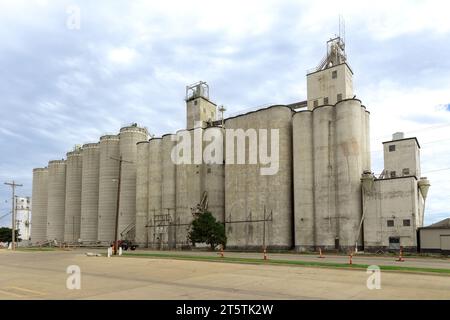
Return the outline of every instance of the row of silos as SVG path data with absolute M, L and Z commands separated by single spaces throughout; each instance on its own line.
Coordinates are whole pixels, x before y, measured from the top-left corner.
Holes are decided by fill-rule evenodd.
M 209 210 L 219 222 L 224 222 L 224 175 L 222 129 L 217 127 L 211 127 L 205 129 L 181 130 L 174 134 L 168 134 L 160 138 L 152 138 L 149 142 L 143 141 L 138 143 L 136 207 L 136 241 L 141 245 L 159 248 L 181 248 L 190 245 L 188 238 L 188 231 L 193 218 L 193 212 L 203 198 L 207 199 Z M 204 151 L 208 152 L 208 144 L 203 141 L 204 136 L 210 141 L 217 139 L 220 143 L 220 149 L 217 155 L 220 159 L 216 162 L 204 163 L 202 156 Z M 145 196 L 148 201 L 145 205 Z
M 119 223 L 119 233 L 127 227 L 134 232 L 136 173 L 136 142 L 147 138 L 147 130 L 134 125 L 122 128 L 119 135 L 112 135 L 102 136 L 99 143 L 89 143 L 84 145 L 79 149 L 67 153 L 67 160 L 57 160 L 49 161 L 48 168 L 38 168 L 33 171 L 33 195 L 37 200 L 32 218 L 32 226 L 35 231 L 31 238 L 33 243 L 56 240 L 60 242 L 76 242 L 80 240 L 84 243 L 101 243 L 108 244 L 114 240 L 115 228 L 120 160 L 123 159 L 121 179 L 123 183 L 121 189 L 121 203 Z
M 302 111 L 294 114 L 293 121 L 294 199 L 295 245 L 298 250 L 310 250 L 320 247 L 326 249 L 344 249 L 354 247 L 357 243 L 361 246 L 361 240 L 358 236 L 359 228 L 361 221 L 361 189 L 360 179 L 362 171 L 370 169 L 370 163 L 368 113 L 359 100 L 353 99 L 340 101 L 334 106 L 323 105 L 310 111 Z

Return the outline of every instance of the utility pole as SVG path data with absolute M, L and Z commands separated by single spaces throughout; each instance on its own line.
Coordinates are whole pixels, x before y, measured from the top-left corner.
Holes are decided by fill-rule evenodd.
M 224 111 L 226 111 L 226 109 L 222 104 L 218 109 L 219 112 L 221 112 L 221 123 L 223 129 L 224 127 Z
M 12 250 L 15 250 L 15 242 L 16 220 L 16 213 L 15 192 L 15 188 L 17 187 L 21 187 L 24 185 L 20 184 L 16 184 L 14 180 L 10 183 L 6 182 L 3 184 L 11 186 L 12 190 Z
M 110 159 L 114 160 L 119 162 L 118 184 L 117 192 L 116 207 L 115 231 L 115 236 L 114 240 L 113 253 L 115 255 L 117 255 L 118 245 L 118 237 L 119 219 L 119 215 L 120 195 L 121 180 L 122 164 L 124 162 L 128 163 L 132 163 L 131 161 L 127 161 L 122 159 L 122 155 L 118 158 L 110 157 Z

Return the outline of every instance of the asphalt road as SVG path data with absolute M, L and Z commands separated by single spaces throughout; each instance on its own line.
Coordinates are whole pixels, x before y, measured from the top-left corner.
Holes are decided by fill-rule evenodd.
M 369 290 L 366 285 L 369 274 L 364 270 L 348 270 L 291 266 L 256 265 L 146 258 L 114 257 L 88 257 L 85 253 L 92 250 L 82 250 L 70 251 L 28 252 L 0 250 L 0 299 L 201 299 L 383 299 L 450 299 L 450 276 L 444 275 L 398 273 L 382 271 L 381 276 L 381 289 Z M 69 276 L 66 272 L 69 265 L 77 265 L 81 271 L 81 289 L 67 290 L 66 282 Z

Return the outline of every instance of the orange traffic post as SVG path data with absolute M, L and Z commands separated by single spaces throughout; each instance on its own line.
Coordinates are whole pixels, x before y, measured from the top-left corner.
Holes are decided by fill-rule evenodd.
M 321 247 L 320 249 L 319 247 L 319 257 L 317 258 L 324 258 L 322 251 Z
M 263 253 L 264 255 L 263 256 L 264 260 L 268 260 L 266 248 L 264 248 Z
M 353 253 L 350 253 L 349 258 L 349 264 L 352 265 L 352 261 Z
M 402 246 L 400 247 L 399 256 L 397 260 L 399 262 L 404 262 L 403 254 L 403 250 Z
M 221 246 L 220 252 L 221 258 L 224 258 L 224 253 L 223 246 Z

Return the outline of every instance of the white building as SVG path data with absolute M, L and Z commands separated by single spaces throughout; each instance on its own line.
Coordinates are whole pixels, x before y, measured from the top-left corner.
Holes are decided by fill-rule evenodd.
M 364 226 L 364 240 L 365 248 L 372 250 L 397 250 L 401 247 L 409 251 L 415 251 L 417 247 L 417 230 L 423 226 L 425 201 L 430 184 L 426 177 L 420 177 L 420 145 L 415 137 L 405 138 L 403 133 L 394 133 L 392 141 L 383 142 L 384 150 L 384 169 L 382 174 L 377 178 L 370 173 L 365 173 L 362 178 Z
M 29 240 L 31 235 L 31 197 L 16 197 L 15 201 L 16 213 L 16 227 L 19 231 L 19 237 L 23 240 Z

